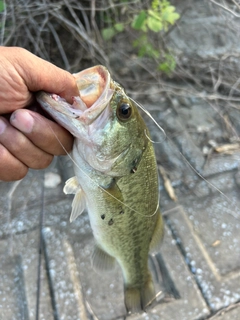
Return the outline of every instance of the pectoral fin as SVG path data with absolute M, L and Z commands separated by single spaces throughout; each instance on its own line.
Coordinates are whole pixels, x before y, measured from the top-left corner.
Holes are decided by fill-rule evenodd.
M 114 258 L 107 253 L 97 245 L 96 244 L 92 255 L 92 262 L 93 268 L 97 271 L 105 271 L 113 269 L 115 265 L 115 258 Z
M 65 184 L 63 191 L 66 194 L 75 194 L 72 204 L 72 210 L 70 218 L 70 222 L 74 221 L 84 210 L 86 207 L 86 202 L 84 193 L 81 187 L 78 182 L 77 178 L 74 176 L 66 181 Z
M 156 223 L 155 229 L 153 235 L 150 245 L 150 251 L 151 253 L 155 253 L 159 251 L 161 243 L 163 238 L 164 232 L 164 226 L 162 216 L 160 213 L 160 211 L 157 212 L 158 217 Z
M 79 190 L 75 195 L 72 204 L 72 210 L 70 218 L 70 222 L 74 221 L 84 210 L 86 207 L 86 203 L 84 194 L 82 190 L 83 189 L 79 189 Z
M 79 188 L 81 188 L 79 184 L 76 176 L 75 176 L 73 177 L 72 177 L 65 182 L 65 185 L 63 191 L 66 194 L 76 194 Z
M 123 196 L 121 190 L 120 190 L 116 180 L 114 179 L 113 178 L 109 184 L 105 186 L 101 185 L 102 188 L 106 190 L 106 192 L 103 192 L 102 196 L 108 204 L 108 205 L 110 209 L 112 205 L 113 206 L 115 211 L 122 211 L 124 206 L 124 201 Z

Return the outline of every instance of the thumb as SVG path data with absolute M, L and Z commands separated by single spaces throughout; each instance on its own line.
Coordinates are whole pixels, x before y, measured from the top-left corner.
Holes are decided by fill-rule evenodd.
M 72 96 L 79 96 L 79 91 L 77 87 L 76 81 L 72 74 L 38 57 L 26 50 L 21 48 L 13 47 L 15 48 L 8 48 L 13 50 L 14 52 L 13 56 L 16 57 L 15 62 L 15 67 L 18 71 L 25 83 L 29 90 L 30 91 L 34 92 L 42 90 L 51 93 L 55 93 L 66 99 L 70 103 L 72 103 Z

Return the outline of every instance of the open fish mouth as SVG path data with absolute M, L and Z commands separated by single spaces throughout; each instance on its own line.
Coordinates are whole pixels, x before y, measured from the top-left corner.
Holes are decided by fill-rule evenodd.
M 109 103 L 113 95 L 114 91 L 111 87 L 111 77 L 108 71 L 104 66 L 98 65 L 80 72 L 72 75 L 76 78 L 76 82 L 79 90 L 80 97 L 73 97 L 73 103 L 71 104 L 67 103 L 66 100 L 55 94 L 47 93 L 42 91 L 37 94 L 37 100 L 43 108 L 46 111 L 58 122 L 73 134 L 75 135 L 75 130 L 71 127 L 78 127 L 82 125 L 89 125 L 93 123 L 105 109 Z

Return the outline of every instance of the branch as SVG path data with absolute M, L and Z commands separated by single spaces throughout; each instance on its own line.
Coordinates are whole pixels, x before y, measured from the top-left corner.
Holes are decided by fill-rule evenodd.
M 230 13 L 234 16 L 238 18 L 240 18 L 240 15 L 235 13 L 235 12 L 231 10 L 219 3 L 214 0 L 208 0 L 210 1 L 216 5 L 220 7 L 226 11 Z

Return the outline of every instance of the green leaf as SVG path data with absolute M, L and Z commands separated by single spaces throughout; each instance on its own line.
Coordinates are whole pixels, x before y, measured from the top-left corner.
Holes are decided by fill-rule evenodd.
M 164 8 L 168 6 L 170 6 L 170 2 L 166 0 L 159 0 L 160 4 L 161 7 Z
M 158 51 L 149 43 L 146 48 L 146 53 L 145 55 L 151 58 L 158 59 L 160 54 L 159 51 Z
M 149 29 L 155 32 L 158 32 L 162 30 L 163 29 L 163 25 L 161 20 L 159 19 L 154 18 L 156 17 L 149 16 L 147 20 L 147 25 Z
M 166 54 L 165 59 L 165 61 L 159 64 L 158 69 L 168 75 L 169 75 L 173 72 L 176 67 L 176 62 L 175 58 L 171 55 L 170 54 Z
M 159 64 L 158 69 L 164 73 L 168 75 L 170 74 L 172 70 L 171 69 L 168 64 L 169 63 L 164 62 L 164 63 Z
M 139 46 L 139 43 L 138 39 L 136 40 L 134 40 L 132 44 L 134 48 Z
M 104 28 L 106 29 L 102 29 L 101 31 L 103 39 L 107 41 L 111 39 L 116 33 L 116 32 L 114 28 Z
M 155 12 L 159 7 L 160 3 L 160 1 L 159 0 L 152 0 L 151 7 Z
M 119 31 L 117 32 L 122 32 L 124 30 L 124 26 L 123 23 L 116 23 L 114 26 L 115 30 Z
M 3 12 L 5 10 L 5 6 L 4 1 L 0 1 L 0 12 Z
M 158 50 L 154 49 L 152 51 L 152 57 L 156 59 L 158 59 L 160 55 L 160 52 Z
M 156 18 L 157 19 L 162 19 L 160 17 L 160 13 L 158 11 L 154 11 L 150 9 L 148 11 L 148 15 Z
M 174 24 L 176 20 L 178 20 L 180 16 L 178 13 L 174 12 L 175 11 L 175 7 L 173 6 L 170 6 L 166 7 L 166 8 L 162 10 L 162 18 L 165 22 L 166 21 L 171 24 Z
M 144 43 L 141 47 L 139 51 L 139 56 L 147 56 L 151 58 L 157 58 L 155 59 L 159 58 L 159 51 L 158 51 L 155 49 L 154 48 L 151 44 L 152 43 L 147 42 L 145 43 Z
M 147 38 L 146 34 L 142 34 L 139 38 L 133 41 L 133 47 L 140 47 L 144 46 L 147 42 Z
M 139 16 L 136 16 L 131 25 L 133 29 L 140 30 L 144 25 L 146 18 L 146 13 L 143 9 L 138 15 Z
M 138 52 L 138 56 L 141 57 L 145 56 L 146 54 L 146 48 L 145 47 L 141 47 Z

